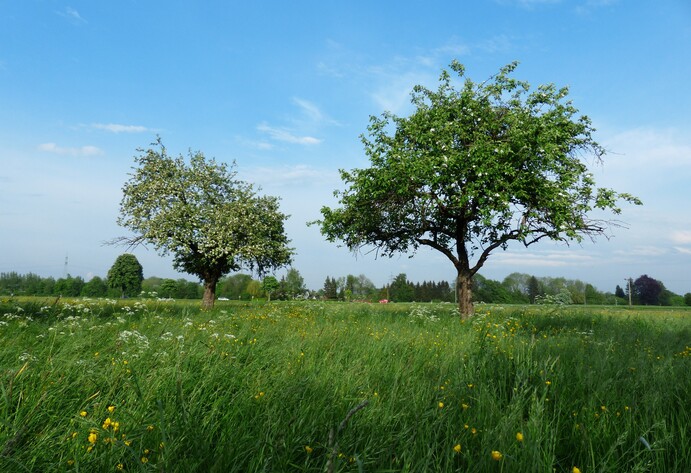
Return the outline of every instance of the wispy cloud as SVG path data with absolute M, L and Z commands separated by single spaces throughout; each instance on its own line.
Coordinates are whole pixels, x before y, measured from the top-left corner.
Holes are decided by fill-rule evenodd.
M 114 123 L 106 124 L 99 123 L 95 123 L 88 126 L 91 127 L 89 128 L 106 131 L 114 133 L 141 133 L 150 131 L 154 131 L 149 128 L 142 126 L 134 125 L 112 124 Z
M 676 231 L 671 233 L 671 239 L 674 243 L 679 244 L 691 244 L 691 231 Z
M 669 253 L 668 248 L 659 247 L 655 246 L 642 246 L 641 245 L 625 250 L 618 250 L 613 253 L 621 256 L 634 257 L 658 257 Z
M 562 0 L 495 0 L 497 4 L 504 5 L 513 5 L 518 6 L 524 8 L 532 8 L 543 5 L 556 4 L 561 3 Z
M 674 247 L 678 252 L 684 254 L 691 255 L 691 248 L 678 247 Z
M 617 133 L 610 137 L 605 143 L 606 147 L 614 152 L 608 157 L 608 163 L 615 164 L 628 168 L 634 165 L 650 167 L 655 169 L 661 166 L 670 167 L 684 167 L 691 168 L 691 141 L 689 141 L 688 134 L 675 129 L 659 129 L 640 127 Z
M 521 253 L 508 251 L 503 253 L 498 253 L 493 256 L 495 262 L 499 264 L 510 265 L 540 267 L 551 267 L 582 266 L 592 264 L 595 258 L 590 255 L 577 254 L 572 252 L 563 251 L 547 252 L 543 253 L 527 252 Z
M 340 125 L 337 121 L 327 115 L 314 103 L 298 97 L 293 97 L 292 102 L 298 106 L 305 120 L 310 123 L 311 126 L 332 125 Z
M 302 186 L 313 184 L 337 183 L 339 180 L 339 174 L 334 170 L 326 170 L 320 169 L 304 164 L 290 166 L 258 167 L 249 169 L 246 173 L 250 178 L 250 182 L 256 182 L 263 186 L 275 186 L 284 187 L 297 185 Z
M 38 149 L 41 151 L 62 155 L 71 156 L 95 156 L 104 154 L 103 150 L 97 147 L 88 145 L 80 147 L 63 147 L 59 146 L 55 143 L 50 142 L 48 143 L 39 144 Z
M 64 17 L 70 20 L 74 23 L 87 23 L 85 19 L 81 16 L 77 10 L 72 8 L 68 6 L 63 10 L 58 12 L 59 15 Z
M 265 123 L 263 123 L 257 126 L 257 130 L 268 135 L 271 140 L 303 145 L 315 145 L 321 143 L 323 140 L 310 136 L 301 136 L 286 128 L 281 128 L 270 126 Z

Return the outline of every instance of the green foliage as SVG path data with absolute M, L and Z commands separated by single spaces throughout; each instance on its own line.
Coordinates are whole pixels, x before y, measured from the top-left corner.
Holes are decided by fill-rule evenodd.
M 109 287 L 118 289 L 121 293 L 121 297 L 133 297 L 139 295 L 142 289 L 143 273 L 143 268 L 135 256 L 131 254 L 121 254 L 116 260 L 108 272 L 107 281 Z
M 639 200 L 631 195 L 597 187 L 584 159 L 589 156 L 598 161 L 605 151 L 593 138 L 591 122 L 567 100 L 568 89 L 544 84 L 531 92 L 528 83 L 512 79 L 515 63 L 503 68 L 491 79 L 479 84 L 467 79 L 457 90 L 448 71 L 442 73 L 437 91 L 418 86 L 414 88 L 412 101 L 417 109 L 408 117 L 402 118 L 389 113 L 370 118 L 368 134 L 362 138 L 370 164 L 369 168 L 340 172 L 347 189 L 338 193 L 340 208 L 322 207 L 321 231 L 329 241 L 342 241 L 351 251 L 372 245 L 383 255 L 390 256 L 428 246 L 444 254 L 457 269 L 461 294 L 470 290 L 469 280 L 482 266 L 491 253 L 513 241 L 531 245 L 543 239 L 571 241 L 604 234 L 612 223 L 589 217 L 594 209 L 620 213 L 618 200 L 639 204 Z M 464 77 L 464 67 L 455 61 L 450 67 L 460 78 Z M 466 294 L 459 301 L 462 314 L 472 312 L 472 306 L 463 305 Z
M 251 275 L 243 274 L 238 273 L 221 279 L 217 287 L 216 294 L 219 297 L 224 297 L 233 300 L 241 300 L 239 299 L 248 300 L 252 298 L 248 291 L 248 287 L 252 279 Z
M 67 297 L 75 297 L 80 295 L 83 288 L 85 284 L 84 280 L 80 276 L 74 277 L 68 274 L 65 278 L 59 278 L 55 283 L 53 288 L 53 292 L 55 295 L 59 295 Z
M 202 312 L 196 304 L 159 301 L 60 301 L 32 299 L 0 303 L 0 366 L 0 471 L 119 471 L 205 471 L 244 472 L 275 471 L 324 472 L 331 461 L 335 471 L 464 471 L 571 472 L 574 466 L 585 472 L 643 471 L 653 473 L 689 471 L 691 459 L 688 441 L 691 352 L 688 345 L 691 328 L 688 311 L 653 308 L 602 310 L 478 305 L 477 318 L 460 324 L 447 304 L 229 303 L 214 311 Z M 502 452 L 501 460 L 493 460 L 491 451 Z
M 81 295 L 87 297 L 106 297 L 108 292 L 108 286 L 107 282 L 98 276 L 95 276 L 90 280 L 82 287 L 81 291 Z
M 266 276 L 262 282 L 262 289 L 267 296 L 269 301 L 270 301 L 273 293 L 279 288 L 280 284 L 278 280 L 273 276 Z
M 684 299 L 685 305 L 690 306 L 691 306 L 691 292 L 684 294 Z
M 114 241 L 134 245 L 150 242 L 161 254 L 172 254 L 175 269 L 198 276 L 205 284 L 204 304 L 207 308 L 213 306 L 216 284 L 224 274 L 244 268 L 256 270 L 260 275 L 290 263 L 292 253 L 284 229 L 285 214 L 280 212 L 278 197 L 258 196 L 252 185 L 236 179 L 236 172 L 225 164 L 217 164 L 213 159 L 207 160 L 201 152 L 189 153 L 189 164 L 182 156 L 170 158 L 159 138 L 156 144 L 158 149 L 139 150 L 141 154 L 134 159 L 138 167 L 124 186 L 118 223 L 134 233 L 134 237 L 123 237 Z
M 408 282 L 407 277 L 405 273 L 401 273 L 395 277 L 389 286 L 389 296 L 392 301 L 399 302 L 409 302 L 413 301 L 414 295 L 414 290 L 411 283 Z
M 298 270 L 294 268 L 290 268 L 285 276 L 284 281 L 285 294 L 288 299 L 294 299 L 303 296 L 306 291 L 306 287 L 303 278 Z

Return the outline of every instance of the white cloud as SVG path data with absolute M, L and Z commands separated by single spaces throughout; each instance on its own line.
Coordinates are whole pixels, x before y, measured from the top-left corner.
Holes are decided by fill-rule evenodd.
M 147 127 L 141 126 L 132 125 L 112 124 L 106 124 L 96 123 L 89 126 L 94 129 L 102 130 L 114 133 L 140 133 L 149 131 L 153 131 Z
M 666 248 L 659 247 L 653 246 L 639 246 L 641 245 L 625 250 L 618 250 L 613 253 L 624 256 L 652 257 L 658 257 L 666 254 L 670 251 Z
M 691 231 L 686 230 L 682 231 L 678 231 L 672 232 L 670 237 L 673 242 L 677 244 L 691 244 Z
M 691 255 L 691 248 L 675 247 L 674 247 L 678 252 L 684 254 Z
M 602 142 L 606 148 L 611 151 L 607 158 L 607 164 L 622 168 L 626 168 L 643 166 L 655 169 L 662 167 L 682 167 L 691 168 L 691 141 L 689 141 L 689 133 L 673 129 L 658 129 L 646 127 L 640 127 L 614 134 Z
M 323 140 L 310 136 L 299 136 L 294 134 L 289 130 L 285 128 L 279 128 L 270 126 L 265 123 L 263 123 L 257 126 L 257 130 L 268 135 L 273 140 L 296 144 L 307 145 L 315 145 L 321 143 Z
M 562 251 L 539 253 L 523 252 L 523 253 L 508 251 L 506 252 L 493 254 L 491 257 L 494 263 L 505 265 L 527 266 L 538 267 L 553 267 L 580 266 L 592 264 L 595 260 L 594 256 L 578 254 L 566 251 Z
M 61 147 L 54 143 L 53 142 L 40 144 L 37 148 L 41 151 L 48 152 L 60 155 L 75 156 L 95 156 L 104 154 L 103 150 L 97 147 L 89 145 L 78 147 Z
M 250 182 L 255 182 L 263 186 L 285 186 L 304 185 L 316 183 L 323 185 L 327 183 L 337 183 L 339 179 L 339 175 L 336 171 L 330 170 L 321 170 L 308 165 L 299 164 L 292 166 L 258 167 L 250 169 L 246 172 Z
M 75 23 L 86 23 L 86 20 L 80 15 L 78 11 L 70 7 L 65 7 L 67 8 L 57 13 L 60 15 L 70 20 Z

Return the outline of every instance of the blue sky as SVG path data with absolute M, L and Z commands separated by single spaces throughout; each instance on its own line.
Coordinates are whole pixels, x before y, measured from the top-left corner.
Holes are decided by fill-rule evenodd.
M 594 121 L 596 139 L 610 151 L 602 166 L 592 167 L 599 184 L 638 195 L 646 205 L 625 208 L 621 218 L 629 229 L 615 229 L 613 237 L 568 246 L 544 243 L 528 248 L 513 246 L 490 257 L 481 274 L 499 281 L 512 272 L 582 279 L 610 292 L 626 278 L 649 274 L 677 293 L 691 292 L 691 203 L 691 4 L 685 0 L 654 2 L 614 0 L 378 1 L 325 2 L 145 1 L 83 1 L 25 0 L 0 4 L 0 270 L 62 277 L 66 256 L 70 275 L 104 276 L 123 248 L 103 246 L 102 242 L 127 233 L 116 225 L 122 186 L 128 177 L 137 148 L 146 147 L 160 134 L 171 155 L 198 149 L 221 162 L 237 161 L 240 178 L 259 184 L 266 194 L 282 196 L 282 210 L 291 215 L 286 228 L 297 253 L 294 264 L 311 288 L 320 289 L 326 276 L 366 275 L 380 286 L 402 271 L 413 281 L 454 279 L 453 266 L 440 255 L 424 250 L 412 258 L 375 259 L 372 255 L 353 256 L 347 249 L 325 242 L 317 229 L 304 224 L 319 217 L 320 206 L 336 204 L 332 191 L 342 188 L 337 169 L 368 166 L 359 137 L 366 129 L 369 116 L 388 110 L 403 116 L 411 111 L 408 94 L 416 83 L 435 88 L 440 73 L 454 58 L 466 65 L 468 77 L 482 82 L 510 61 L 521 61 L 515 76 L 536 86 L 545 82 L 568 87 L 575 106 Z M 140 247 L 135 252 L 147 276 L 188 277 L 174 272 L 170 260 Z

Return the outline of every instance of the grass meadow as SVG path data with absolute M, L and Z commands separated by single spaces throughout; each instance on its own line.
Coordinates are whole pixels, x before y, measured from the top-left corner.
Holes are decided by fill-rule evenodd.
M 679 472 L 691 472 L 691 311 L 632 308 L 476 306 L 477 317 L 461 323 L 452 304 L 373 304 L 310 302 L 245 303 L 219 302 L 213 311 L 201 312 L 197 304 L 166 301 L 63 300 L 35 299 L 4 299 L 0 305 L 0 472 L 98 471 L 167 472 Z

